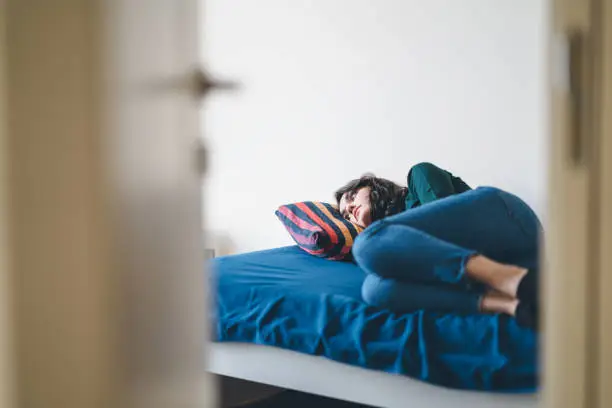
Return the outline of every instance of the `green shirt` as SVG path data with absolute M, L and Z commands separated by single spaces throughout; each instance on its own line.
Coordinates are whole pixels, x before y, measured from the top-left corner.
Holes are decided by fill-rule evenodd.
M 430 163 L 420 163 L 411 168 L 407 177 L 408 192 L 405 201 L 406 209 L 412 209 L 439 199 L 471 190 L 471 187 L 466 184 L 461 178 L 455 176 L 449 172 Z

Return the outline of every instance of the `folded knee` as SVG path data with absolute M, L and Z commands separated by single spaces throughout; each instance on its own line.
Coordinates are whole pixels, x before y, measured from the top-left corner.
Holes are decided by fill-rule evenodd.
M 357 264 L 367 272 L 372 271 L 380 256 L 381 252 L 378 247 L 377 242 L 379 239 L 376 234 L 386 227 L 379 221 L 380 224 L 372 225 L 365 231 L 357 236 L 357 237 L 352 248 L 352 255 Z
M 351 249 L 351 251 L 354 259 L 359 265 L 364 256 L 365 250 L 367 243 L 370 239 L 370 237 L 366 235 L 367 232 L 359 234 L 356 238 Z
M 389 287 L 387 280 L 375 275 L 367 275 L 362 285 L 362 298 L 365 303 L 371 306 L 385 308 L 389 306 Z
M 473 191 L 481 195 L 498 195 L 499 193 L 503 193 L 503 190 L 499 189 L 500 188 L 487 186 L 485 187 L 479 187 Z

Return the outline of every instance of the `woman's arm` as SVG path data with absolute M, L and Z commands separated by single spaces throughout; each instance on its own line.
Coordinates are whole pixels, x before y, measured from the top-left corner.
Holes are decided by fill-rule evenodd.
M 406 209 L 413 208 L 439 199 L 470 190 L 471 188 L 459 178 L 454 176 L 449 172 L 438 167 L 431 163 L 420 163 L 411 168 L 408 174 L 408 193 L 406 201 Z

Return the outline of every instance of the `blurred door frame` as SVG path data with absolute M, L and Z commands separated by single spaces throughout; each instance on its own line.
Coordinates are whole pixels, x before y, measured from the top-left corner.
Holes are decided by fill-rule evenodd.
M 9 257 L 10 251 L 8 247 L 9 238 L 8 227 L 9 210 L 7 205 L 9 192 L 7 182 L 8 172 L 7 153 L 7 132 L 8 128 L 6 112 L 6 104 L 7 100 L 6 93 L 6 50 L 6 0 L 0 0 L 0 407 L 12 407 L 14 403 L 13 360 L 12 353 L 13 349 L 12 340 L 13 326 L 12 328 L 11 291 L 9 280 Z
M 552 92 L 549 203 L 549 228 L 547 232 L 544 288 L 543 383 L 543 406 L 558 408 L 603 408 L 612 406 L 612 388 L 608 385 L 612 374 L 612 316 L 608 313 L 612 306 L 612 298 L 609 293 L 612 288 L 612 217 L 609 210 L 612 206 L 612 4 L 605 0 L 554 0 L 552 4 L 551 73 Z
M 198 0 L 151 1 L 147 0 L 0 0 L 0 266 L 0 403 L 2 407 L 88 408 L 127 407 L 211 407 L 214 403 L 213 385 L 205 370 L 206 321 L 201 212 L 201 161 L 199 145 L 200 108 L 193 78 L 199 61 Z

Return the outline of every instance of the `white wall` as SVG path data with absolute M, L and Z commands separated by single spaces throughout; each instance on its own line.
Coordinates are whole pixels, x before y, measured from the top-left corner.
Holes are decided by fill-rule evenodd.
M 307 199 L 331 200 L 334 189 L 367 171 L 404 183 L 408 168 L 419 161 L 431 161 L 463 177 L 472 185 L 496 185 L 521 195 L 541 213 L 544 206 L 546 128 L 546 0 L 328 0 L 298 1 L 276 0 L 205 0 L 203 57 L 212 72 L 242 82 L 240 92 L 212 96 L 207 102 L 203 120 L 212 160 L 206 191 L 206 225 L 232 242 L 234 252 L 285 245 L 293 242 L 273 214 L 278 204 Z

